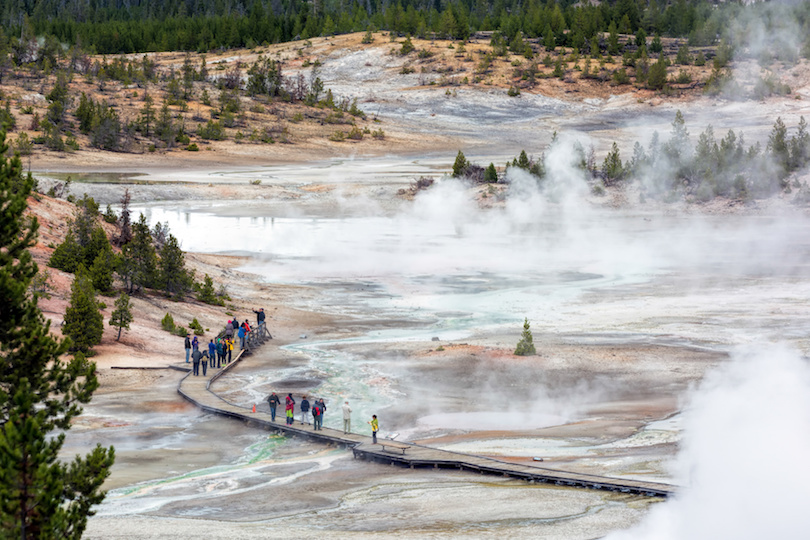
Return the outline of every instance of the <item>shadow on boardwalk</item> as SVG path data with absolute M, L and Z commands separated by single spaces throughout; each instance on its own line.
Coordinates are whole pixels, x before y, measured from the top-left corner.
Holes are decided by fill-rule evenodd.
M 249 425 L 295 437 L 304 437 L 318 442 L 351 448 L 355 458 L 366 459 L 413 468 L 419 467 L 459 469 L 484 474 L 494 474 L 521 479 L 531 483 L 546 483 L 555 485 L 604 490 L 656 497 L 667 497 L 675 492 L 675 487 L 665 484 L 574 473 L 547 468 L 512 463 L 486 457 L 447 451 L 416 444 L 396 442 L 396 454 L 384 448 L 387 441 L 381 439 L 379 444 L 373 445 L 370 437 L 357 434 L 345 434 L 341 431 L 329 428 L 315 431 L 302 425 L 287 425 L 281 415 L 275 423 L 268 412 L 257 411 L 228 402 L 209 389 L 215 381 L 248 357 L 248 350 L 238 351 L 232 362 L 219 369 L 214 368 L 208 369 L 208 376 L 194 376 L 189 372 L 181 381 L 177 390 L 183 397 L 205 411 L 244 421 Z M 256 336 L 252 348 L 259 346 L 266 336 Z M 171 368 L 189 371 L 188 364 L 182 364 Z

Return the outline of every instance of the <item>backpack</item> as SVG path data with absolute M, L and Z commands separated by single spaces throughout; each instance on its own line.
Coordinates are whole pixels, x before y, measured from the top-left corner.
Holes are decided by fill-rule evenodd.
M 316 406 L 312 408 L 312 412 L 313 416 L 320 416 L 321 412 L 320 407 Z

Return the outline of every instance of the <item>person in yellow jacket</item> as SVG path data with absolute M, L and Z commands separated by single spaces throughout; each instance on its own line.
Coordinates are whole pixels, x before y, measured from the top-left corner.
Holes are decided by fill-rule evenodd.
M 372 431 L 373 444 L 377 444 L 377 433 L 379 429 L 377 417 L 376 415 L 373 415 L 372 420 L 368 422 L 371 425 Z
M 227 358 L 227 362 L 230 363 L 232 359 L 232 353 L 234 345 L 234 340 L 231 338 L 226 338 L 225 343 L 226 341 Z

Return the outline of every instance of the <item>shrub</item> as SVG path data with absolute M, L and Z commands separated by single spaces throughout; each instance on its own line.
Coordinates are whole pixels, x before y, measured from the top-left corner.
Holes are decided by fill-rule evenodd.
M 176 328 L 175 323 L 172 316 L 168 312 L 161 321 L 161 325 L 162 329 L 168 332 L 175 332 Z M 185 333 L 182 334 L 185 335 Z
M 692 76 L 685 70 L 681 69 L 674 81 L 678 84 L 688 84 L 692 82 Z
M 205 126 L 198 124 L 197 135 L 203 139 L 212 140 L 224 140 L 225 138 L 224 127 L 220 121 L 209 120 Z
M 520 89 L 514 86 L 510 86 L 508 90 L 507 95 L 511 97 L 515 97 L 520 95 Z
M 362 140 L 364 136 L 363 131 L 359 128 L 357 126 L 353 126 L 351 130 L 348 132 L 347 136 L 349 139 L 356 140 Z
M 399 51 L 399 55 L 404 56 L 414 51 L 415 48 L 411 41 L 410 37 L 407 37 L 403 43 L 402 41 L 401 47 Z
M 341 131 L 338 130 L 331 134 L 328 138 L 330 141 L 337 142 L 341 142 L 345 140 L 346 136 L 345 132 Z
M 190 143 L 185 149 L 185 150 L 194 152 L 199 151 L 199 148 L 197 144 L 195 143 Z
M 630 84 L 630 77 L 627 73 L 627 69 L 621 68 L 613 72 L 613 82 L 617 84 Z
M 194 318 L 189 324 L 189 329 L 193 331 L 195 335 L 200 336 L 204 335 L 204 329 L 200 323 L 199 322 L 197 318 Z

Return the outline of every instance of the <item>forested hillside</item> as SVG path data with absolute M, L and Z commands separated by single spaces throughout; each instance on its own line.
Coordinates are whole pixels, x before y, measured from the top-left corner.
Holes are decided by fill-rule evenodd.
M 345 1 L 264 0 L 4 0 L 0 17 L 0 47 L 12 46 L 16 63 L 24 63 L 31 49 L 30 42 L 36 37 L 51 36 L 54 44 L 80 45 L 89 51 L 102 54 L 181 50 L 202 52 L 220 48 L 247 47 L 313 37 L 368 30 L 387 30 L 423 38 L 428 37 L 464 39 L 476 31 L 500 31 L 510 42 L 520 32 L 524 37 L 541 39 L 545 47 L 564 46 L 580 49 L 586 54 L 592 39 L 600 33 L 635 33 L 689 38 L 690 45 L 708 45 L 722 38 L 732 43 L 740 36 L 750 36 L 749 24 L 755 19 L 778 34 L 786 20 L 794 21 L 796 27 L 789 37 L 802 36 L 807 50 L 810 3 L 803 2 L 790 6 L 762 3 L 745 6 L 737 2 L 715 3 L 703 0 L 651 1 L 622 0 L 597 3 L 543 0 L 399 0 L 395 2 L 376 0 Z

